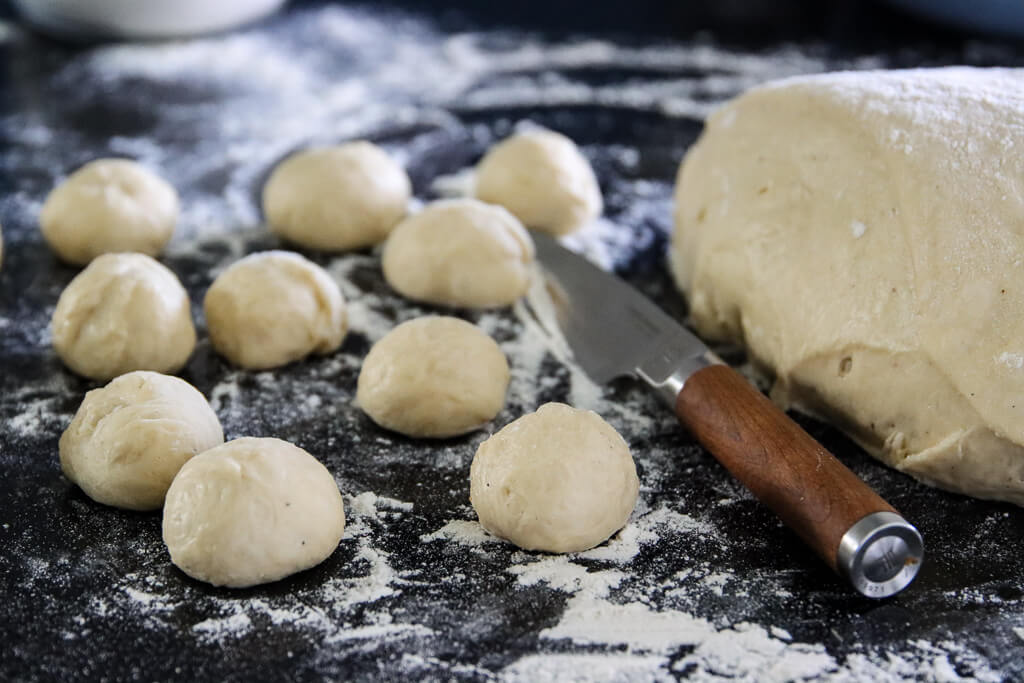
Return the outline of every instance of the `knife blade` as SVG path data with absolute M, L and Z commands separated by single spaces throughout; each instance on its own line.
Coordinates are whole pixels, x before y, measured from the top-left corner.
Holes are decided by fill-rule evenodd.
M 632 375 L 656 390 L 675 412 L 679 420 L 727 470 L 798 534 L 829 566 L 866 597 L 883 598 L 902 591 L 916 576 L 923 558 L 923 542 L 917 529 L 740 375 L 719 360 L 701 340 L 626 283 L 542 233 L 533 233 L 537 257 L 544 270 L 546 287 L 558 326 L 577 364 L 595 381 L 602 384 L 620 376 Z

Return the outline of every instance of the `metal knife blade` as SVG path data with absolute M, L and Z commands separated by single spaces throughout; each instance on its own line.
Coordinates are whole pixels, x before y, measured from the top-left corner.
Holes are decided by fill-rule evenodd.
M 684 328 L 651 301 L 613 275 L 559 244 L 553 237 L 542 233 L 533 233 L 537 257 L 548 273 L 547 286 L 557 313 L 559 324 L 577 362 L 595 382 L 605 383 L 619 376 L 635 375 L 662 391 L 671 392 L 673 400 L 678 389 L 670 379 L 681 367 L 696 369 L 715 362 L 706 345 L 695 335 Z
M 678 418 L 722 465 L 786 522 L 825 562 L 867 597 L 887 597 L 904 589 L 916 575 L 923 557 L 923 543 L 918 531 L 834 457 L 745 380 L 720 362 L 695 335 L 689 332 L 633 288 L 563 246 L 546 234 L 534 233 L 537 258 L 546 271 L 546 283 L 557 322 L 577 362 L 593 380 L 603 383 L 622 375 L 635 375 L 656 389 L 673 408 Z

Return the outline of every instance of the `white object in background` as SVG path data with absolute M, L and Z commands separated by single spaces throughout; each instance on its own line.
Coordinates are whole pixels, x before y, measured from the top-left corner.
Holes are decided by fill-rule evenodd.
M 225 30 L 261 18 L 280 8 L 287 0 L 12 0 L 27 21 L 47 32 L 68 38 L 160 38 L 190 35 Z

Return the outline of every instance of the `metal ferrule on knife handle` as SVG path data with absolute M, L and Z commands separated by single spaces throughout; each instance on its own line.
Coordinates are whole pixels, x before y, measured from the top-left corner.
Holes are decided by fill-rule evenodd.
M 885 597 L 900 591 L 914 579 L 923 557 L 923 543 L 918 532 L 878 495 L 739 374 L 709 357 L 681 369 L 673 383 L 682 380 L 673 402 L 677 417 L 726 469 L 787 524 L 839 574 L 849 579 L 857 590 L 868 597 Z M 668 398 L 668 387 L 663 392 Z
M 718 356 L 708 349 L 698 354 L 676 358 L 670 354 L 665 354 L 665 360 L 671 367 L 664 369 L 659 373 L 655 373 L 644 367 L 637 367 L 636 372 L 640 378 L 653 388 L 670 406 L 674 407 L 677 399 L 687 380 L 696 372 L 712 365 L 720 365 L 724 363 Z

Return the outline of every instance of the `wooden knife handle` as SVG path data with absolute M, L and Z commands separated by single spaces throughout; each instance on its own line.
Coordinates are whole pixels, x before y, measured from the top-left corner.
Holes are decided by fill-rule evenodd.
M 763 503 L 771 509 L 833 568 L 837 571 L 837 553 L 842 536 L 855 524 L 870 513 L 895 510 L 739 374 L 724 365 L 712 365 L 696 372 L 687 379 L 677 398 L 675 408 L 678 418 L 733 476 L 745 485 Z

